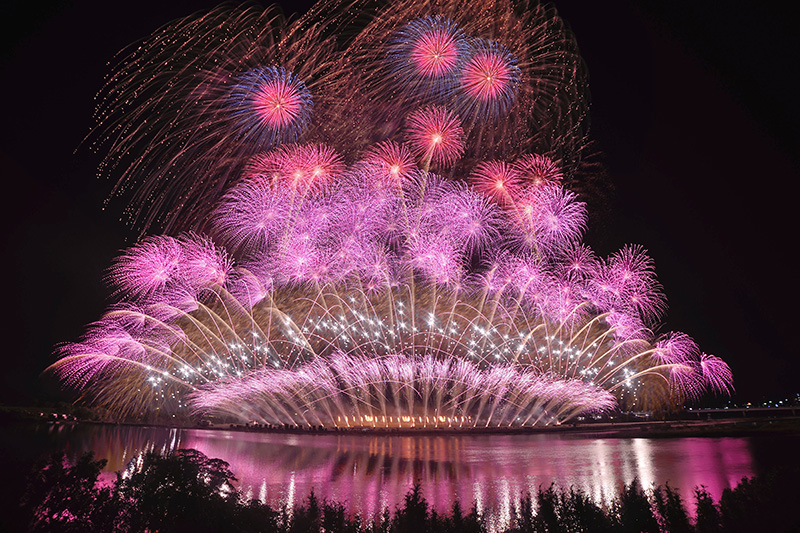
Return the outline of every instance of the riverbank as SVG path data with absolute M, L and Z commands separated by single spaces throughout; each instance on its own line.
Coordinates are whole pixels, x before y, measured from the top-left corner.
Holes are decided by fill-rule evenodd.
M 0 411 L 0 422 L 40 422 L 58 425 L 77 424 L 92 424 L 116 426 L 151 427 L 175 427 L 183 429 L 200 429 L 216 431 L 220 430 L 252 433 L 373 435 L 424 436 L 562 434 L 578 437 L 630 438 L 639 437 L 655 438 L 670 437 L 729 437 L 747 436 L 760 433 L 782 433 L 800 435 L 800 416 L 785 416 L 777 417 L 767 416 L 720 418 L 700 420 L 628 421 L 597 421 L 519 428 L 508 427 L 466 428 L 450 427 L 428 428 L 302 428 L 269 426 L 254 424 L 245 425 L 233 424 L 206 424 L 202 425 L 122 422 L 107 422 L 77 419 L 73 416 L 42 412 L 23 408 L 10 409 L 6 408 Z
M 263 426 L 259 425 L 216 425 L 208 426 L 204 429 L 220 429 L 247 432 L 267 433 L 326 434 L 358 434 L 432 436 L 457 435 L 506 434 L 543 434 L 561 433 L 579 436 L 614 437 L 690 437 L 745 436 L 760 432 L 800 434 L 800 417 L 758 417 L 745 419 L 683 420 L 621 422 L 592 422 L 518 428 L 499 428 L 495 427 L 481 428 L 390 428 L 365 428 L 307 429 Z

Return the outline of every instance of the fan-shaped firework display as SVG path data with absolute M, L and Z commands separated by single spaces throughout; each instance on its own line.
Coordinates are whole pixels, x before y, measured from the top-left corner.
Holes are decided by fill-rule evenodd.
M 603 259 L 581 242 L 588 219 L 577 171 L 586 134 L 586 76 L 574 41 L 553 10 L 535 4 L 446 0 L 397 2 L 389 6 L 322 4 L 289 24 L 270 10 L 225 7 L 173 23 L 156 33 L 119 65 L 104 91 L 98 111 L 100 137 L 110 149 L 101 169 L 119 173 L 118 193 L 134 192 L 129 214 L 142 231 L 161 223 L 170 234 L 146 236 L 118 257 L 108 274 L 119 301 L 75 343 L 62 346 L 52 370 L 91 401 L 120 417 L 210 414 L 233 420 L 306 427 L 500 427 L 560 423 L 578 415 L 615 409 L 653 409 L 732 390 L 732 375 L 724 361 L 703 353 L 685 333 L 655 333 L 666 307 L 651 261 L 642 247 L 629 246 Z

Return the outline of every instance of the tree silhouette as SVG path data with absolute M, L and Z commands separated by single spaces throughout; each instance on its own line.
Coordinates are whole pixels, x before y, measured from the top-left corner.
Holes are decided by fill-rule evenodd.
M 27 529 L 32 532 L 80 532 L 109 531 L 113 529 L 116 512 L 115 498 L 109 488 L 98 488 L 98 478 L 106 463 L 105 459 L 95 461 L 93 452 L 88 452 L 78 458 L 73 466 L 68 463 L 63 453 L 55 453 L 45 462 L 38 465 L 29 477 L 26 489 L 21 499 L 22 510 L 30 517 Z
M 127 504 L 127 520 L 133 531 L 153 530 L 162 531 L 221 531 L 230 526 L 229 518 L 230 512 L 238 502 L 238 494 L 232 484 L 235 479 L 226 462 L 219 459 L 210 459 L 197 450 L 179 450 L 164 456 L 151 452 L 142 457 L 141 465 L 118 475 L 117 490 L 120 496 Z

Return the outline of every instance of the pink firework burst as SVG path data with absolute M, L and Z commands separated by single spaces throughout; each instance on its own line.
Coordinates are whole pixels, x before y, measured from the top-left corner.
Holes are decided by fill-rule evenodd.
M 416 168 L 413 157 L 409 149 L 405 145 L 389 141 L 377 144 L 368 151 L 365 158 L 366 166 L 365 170 L 369 174 L 369 178 L 379 186 L 398 187 Z
M 401 92 L 409 91 L 409 97 L 439 100 L 452 92 L 456 85 L 459 68 L 467 52 L 466 39 L 464 34 L 452 20 L 439 16 L 417 18 L 400 28 L 390 40 L 386 60 L 396 86 Z
M 116 260 L 109 273 L 109 277 L 120 293 L 134 300 L 148 298 L 162 293 L 169 284 L 175 282 L 178 277 L 182 260 L 182 248 L 180 242 L 173 237 L 165 236 L 152 236 L 145 239 L 128 249 Z
M 512 54 L 497 42 L 478 42 L 473 44 L 473 51 L 463 68 L 461 78 L 462 89 L 473 110 L 481 114 L 487 114 L 494 116 L 506 113 L 515 101 L 520 79 L 520 70 L 516 65 L 516 60 Z
M 253 97 L 253 106 L 255 111 L 266 125 L 276 130 L 288 125 L 298 117 L 302 104 L 297 90 L 284 80 L 274 80 L 260 87 Z
M 272 285 L 269 279 L 262 280 L 254 273 L 242 267 L 238 267 L 233 269 L 228 279 L 227 288 L 231 295 L 247 309 L 251 308 L 266 297 L 270 292 Z
M 563 249 L 570 244 L 578 241 L 581 237 L 586 224 L 587 217 L 585 203 L 577 201 L 577 195 L 560 187 L 549 187 L 540 191 L 538 202 L 539 208 L 535 229 L 539 243 L 549 250 Z
M 699 348 L 696 343 L 690 336 L 680 332 L 669 332 L 656 342 L 652 357 L 659 363 L 668 365 L 685 364 L 697 360 L 699 352 Z
M 230 108 L 233 116 L 237 119 L 243 138 L 252 141 L 263 148 L 267 148 L 278 143 L 296 140 L 304 131 L 310 120 L 312 105 L 312 99 L 304 83 L 296 76 L 283 67 L 265 67 L 251 70 L 235 79 L 230 95 Z
M 325 190 L 332 180 L 344 171 L 345 166 L 339 154 L 332 148 L 323 144 L 299 144 L 281 147 L 263 156 L 257 161 L 259 165 L 257 169 L 251 166 L 251 173 L 256 173 L 270 178 L 279 186 L 283 186 L 302 194 Z
M 293 76 L 288 74 L 282 69 L 266 69 L 270 75 L 261 77 L 261 83 L 256 86 L 251 98 L 253 110 L 265 126 L 275 131 L 284 129 L 299 121 L 306 108 L 310 104 L 308 94 L 303 84 Z
M 522 182 L 518 173 L 513 167 L 502 161 L 493 160 L 479 163 L 468 178 L 474 189 L 502 206 L 508 206 L 514 203 L 514 198 L 521 192 Z
M 551 278 L 542 264 L 537 258 L 530 256 L 519 256 L 506 254 L 497 263 L 497 270 L 502 289 L 505 295 L 514 299 L 524 300 L 532 305 L 532 309 L 539 309 L 547 295 L 548 285 Z
M 261 176 L 245 180 L 230 190 L 223 198 L 213 217 L 213 226 L 216 234 L 234 250 L 244 253 L 265 253 L 280 235 L 285 226 L 290 209 L 290 200 L 282 189 L 274 190 L 265 178 Z
M 280 163 L 279 150 L 273 150 L 273 151 L 257 154 L 250 158 L 244 167 L 242 174 L 242 178 L 246 181 L 259 180 L 263 180 L 267 182 L 266 188 L 275 184 L 280 174 Z
M 450 165 L 463 155 L 465 147 L 465 137 L 460 121 L 457 116 L 444 108 L 436 106 L 430 106 L 416 111 L 407 118 L 407 134 L 411 149 L 417 157 L 423 160 L 424 164 Z
M 599 295 L 602 301 L 618 310 L 636 314 L 647 323 L 656 322 L 666 309 L 666 303 L 655 273 L 654 263 L 642 246 L 625 246 L 622 250 L 611 256 L 605 266 L 600 269 L 594 286 L 600 289 Z
M 518 238 L 518 244 L 523 247 L 534 246 L 542 252 L 552 253 L 564 249 L 580 240 L 586 224 L 587 217 L 585 203 L 577 201 L 577 195 L 560 187 L 553 186 L 529 190 L 516 204 L 516 220 L 522 233 Z
M 560 168 L 549 158 L 545 156 L 534 154 L 528 154 L 518 159 L 513 165 L 522 183 L 528 187 L 538 187 L 544 185 L 558 184 L 562 181 L 563 175 Z
M 623 342 L 633 340 L 639 340 L 651 337 L 651 332 L 641 321 L 638 317 L 622 312 L 611 311 L 606 314 L 605 321 L 611 329 L 614 339 L 618 342 Z
M 142 356 L 143 348 L 125 329 L 118 326 L 106 316 L 94 323 L 89 325 L 80 342 L 61 345 L 58 349 L 59 354 L 65 359 L 65 370 L 63 374 L 69 384 L 78 387 L 85 386 L 98 376 L 110 370 L 114 370 L 124 367 L 124 363 L 129 360 L 137 360 Z
M 417 32 L 416 39 L 411 43 L 410 58 L 418 74 L 427 77 L 438 77 L 450 74 L 455 68 L 459 58 L 459 47 L 457 31 L 453 25 L 432 19 L 423 19 L 416 27 Z
M 308 233 L 298 233 L 287 240 L 286 249 L 278 261 L 275 261 L 273 268 L 276 273 L 288 282 L 297 284 L 314 279 L 318 274 L 318 268 L 320 264 L 319 250 Z
M 715 356 L 703 353 L 700 357 L 700 366 L 703 378 L 708 387 L 713 391 L 719 393 L 730 394 L 733 390 L 733 377 L 729 366 L 721 359 Z
M 501 234 L 502 220 L 498 208 L 482 195 L 467 189 L 448 194 L 441 202 L 449 213 L 442 213 L 441 220 L 447 225 L 442 229 L 452 235 L 456 243 L 463 249 L 469 253 L 478 252 L 491 249 Z
M 394 280 L 390 258 L 384 249 L 375 247 L 362 255 L 358 264 L 359 274 L 364 280 L 363 286 L 367 294 L 377 294 L 394 284 Z
M 549 318 L 562 324 L 574 324 L 584 319 L 588 314 L 587 307 L 579 304 L 583 301 L 582 292 L 579 286 L 568 281 L 564 280 L 558 280 L 552 284 L 545 304 L 546 313 Z
M 429 282 L 447 286 L 459 282 L 463 275 L 463 270 L 461 256 L 456 246 L 448 239 L 440 235 L 425 235 L 410 244 L 408 248 L 411 264 L 420 275 Z
M 563 279 L 581 283 L 595 275 L 599 266 L 598 260 L 593 250 L 588 246 L 582 243 L 574 243 L 562 250 L 556 264 L 558 276 Z
M 218 286 L 223 286 L 227 280 L 232 268 L 232 262 L 225 251 L 216 247 L 212 240 L 208 237 L 192 233 L 186 233 L 180 239 L 182 249 L 181 276 L 184 281 L 191 289 L 198 291 Z

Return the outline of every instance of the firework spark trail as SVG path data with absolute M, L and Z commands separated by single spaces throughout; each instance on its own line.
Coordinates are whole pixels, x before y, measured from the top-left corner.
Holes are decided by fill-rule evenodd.
M 174 228 L 200 227 L 208 213 L 208 199 L 219 199 L 250 157 L 277 143 L 293 140 L 306 129 L 313 105 L 311 94 L 330 82 L 329 63 L 321 59 L 335 56 L 330 39 L 325 37 L 326 26 L 288 25 L 277 7 L 222 7 L 166 25 L 121 60 L 100 94 L 95 116 L 99 127 L 88 139 L 94 149 L 108 149 L 99 174 L 113 174 L 120 177 L 111 195 L 132 199 L 124 215 L 144 232 L 153 225 Z M 282 110 L 265 116 L 264 95 L 275 105 L 281 102 Z
M 703 353 L 685 333 L 654 334 L 667 307 L 650 258 L 641 246 L 630 246 L 602 259 L 581 241 L 589 219 L 584 198 L 563 186 L 573 181 L 585 138 L 585 73 L 574 42 L 552 9 L 500 0 L 487 2 L 402 0 L 377 11 L 364 0 L 346 7 L 330 0 L 289 24 L 272 9 L 221 8 L 167 25 L 121 63 L 103 91 L 98 116 L 110 149 L 100 171 L 122 171 L 114 194 L 132 189 L 131 219 L 143 230 L 159 222 L 179 233 L 145 237 L 120 255 L 107 274 L 119 301 L 75 343 L 59 346 L 60 358 L 51 368 L 65 383 L 118 418 L 210 414 L 228 419 L 305 427 L 502 427 L 560 423 L 579 415 L 615 408 L 653 409 L 732 390 L 732 374 L 722 359 Z

